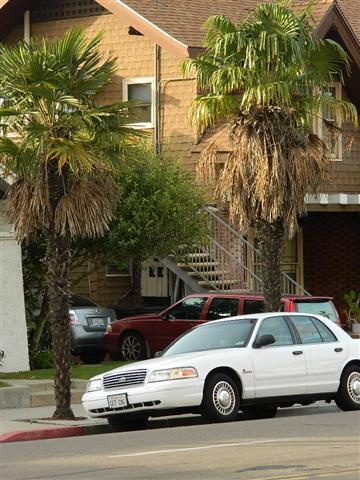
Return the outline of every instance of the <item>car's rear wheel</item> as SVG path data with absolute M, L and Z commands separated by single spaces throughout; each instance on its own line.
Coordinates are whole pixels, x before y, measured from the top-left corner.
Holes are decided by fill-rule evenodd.
M 92 351 L 85 351 L 80 353 L 79 355 L 82 361 L 86 364 L 96 364 L 101 363 L 104 359 L 106 355 L 106 351 L 100 350 L 96 350 Z
M 129 417 L 113 416 L 109 416 L 107 419 L 109 424 L 113 432 L 121 431 L 127 429 L 137 430 L 138 429 L 142 429 L 146 427 L 149 417 L 146 415 L 136 415 Z
M 201 409 L 201 413 L 204 418 L 216 422 L 225 422 L 234 420 L 238 415 L 240 400 L 239 388 L 231 377 L 225 374 L 218 373 L 211 376 L 205 383 L 204 394 Z
M 272 418 L 276 415 L 277 411 L 277 406 L 275 405 L 253 405 L 255 406 L 243 407 L 242 410 L 244 415 L 247 420 L 261 419 Z
M 337 405 L 343 411 L 360 410 L 360 366 L 356 365 L 351 365 L 345 368 L 341 376 L 339 388 L 336 396 L 335 401 Z
M 141 360 L 146 358 L 146 349 L 145 342 L 142 336 L 135 332 L 128 332 L 123 335 L 120 340 L 120 345 L 119 345 L 122 358 L 127 361 L 134 361 Z

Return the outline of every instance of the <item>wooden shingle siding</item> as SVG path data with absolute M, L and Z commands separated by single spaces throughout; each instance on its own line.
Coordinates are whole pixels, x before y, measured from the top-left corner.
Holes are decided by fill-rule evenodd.
M 326 193 L 360 193 L 360 133 L 359 128 L 355 128 L 351 125 L 348 124 L 343 126 L 343 150 L 342 161 L 336 162 L 336 161 L 332 163 L 333 171 L 332 182 L 326 190 Z M 350 100 L 343 89 L 343 100 Z

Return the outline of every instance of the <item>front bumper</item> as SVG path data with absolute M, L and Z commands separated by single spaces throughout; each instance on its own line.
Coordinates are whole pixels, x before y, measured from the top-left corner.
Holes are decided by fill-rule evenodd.
M 111 415 L 118 415 L 127 414 L 131 412 L 136 412 L 147 411 L 151 416 L 151 411 L 157 411 L 200 406 L 202 401 L 204 381 L 197 379 L 186 379 L 152 383 L 136 387 L 130 387 L 123 389 L 105 390 L 101 390 L 93 392 L 86 392 L 82 398 L 82 403 L 84 408 L 90 417 L 107 417 Z M 108 396 L 121 394 L 126 392 L 128 401 L 128 406 L 115 409 L 110 408 L 108 404 Z

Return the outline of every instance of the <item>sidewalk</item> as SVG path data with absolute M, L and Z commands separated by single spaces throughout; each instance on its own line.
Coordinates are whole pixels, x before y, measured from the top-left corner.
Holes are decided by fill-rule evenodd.
M 8 408 L 1 409 L 0 416 L 0 443 L 5 443 L 17 441 L 39 440 L 44 439 L 59 438 L 111 432 L 106 419 L 92 419 L 88 418 L 81 404 L 73 404 L 72 409 L 76 419 L 74 420 L 56 420 L 51 418 L 55 410 L 55 406 L 31 407 L 25 407 L 8 409 Z

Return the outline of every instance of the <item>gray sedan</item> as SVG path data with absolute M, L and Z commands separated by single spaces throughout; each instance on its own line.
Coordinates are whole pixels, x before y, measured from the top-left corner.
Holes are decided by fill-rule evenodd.
M 99 363 L 105 358 L 106 350 L 103 341 L 103 335 L 108 324 L 116 319 L 115 310 L 101 307 L 92 301 L 84 297 L 77 295 L 72 295 L 70 301 L 70 308 L 69 312 L 71 332 L 71 348 L 72 354 L 79 355 L 84 363 Z

